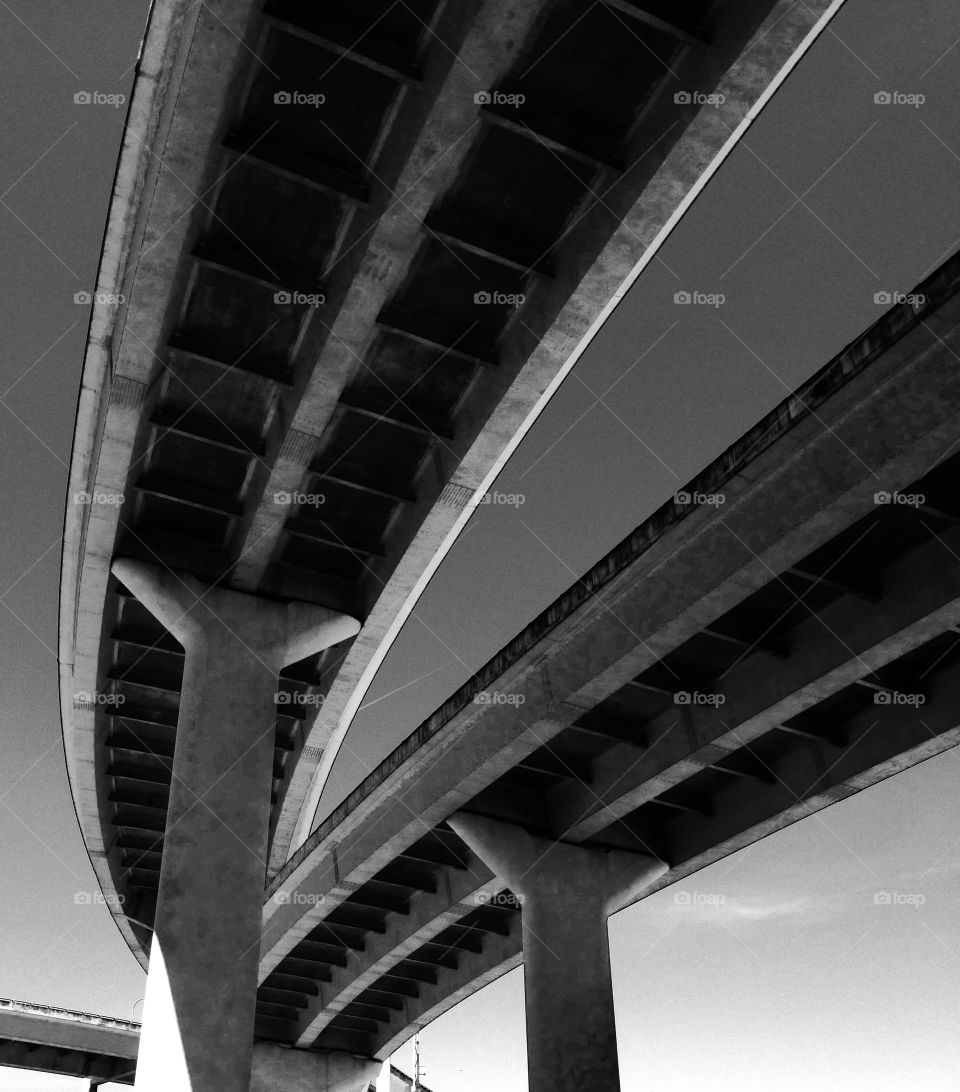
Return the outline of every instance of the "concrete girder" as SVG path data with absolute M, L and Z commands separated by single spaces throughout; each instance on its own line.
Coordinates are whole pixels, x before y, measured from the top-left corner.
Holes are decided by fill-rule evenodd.
M 391 914 L 385 933 L 371 935 L 363 952 L 351 952 L 345 967 L 334 969 L 330 983 L 320 983 L 318 996 L 308 999 L 308 1007 L 300 1011 L 298 1022 L 299 1030 L 296 1046 L 308 1048 L 332 1019 L 355 998 L 395 965 L 476 907 L 475 896 L 489 888 L 493 875 L 483 862 L 471 854 L 464 862 L 465 868 L 456 870 L 444 869 L 436 893 L 421 893 L 414 899 L 408 914 Z
M 415 601 L 420 576 L 445 556 L 473 504 L 469 494 L 490 484 L 511 442 L 536 413 L 545 391 L 568 369 L 629 286 L 662 231 L 719 160 L 738 126 L 745 122 L 766 90 L 790 61 L 831 6 L 827 0 L 798 5 L 788 0 L 779 0 L 771 7 L 765 2 L 716 7 L 710 17 L 718 23 L 708 49 L 702 42 L 687 47 L 670 66 L 680 86 L 711 88 L 724 96 L 722 109 L 700 109 L 674 139 L 650 142 L 649 129 L 637 126 L 622 148 L 627 169 L 602 189 L 602 196 L 574 222 L 563 241 L 565 255 L 551 283 L 541 283 L 524 309 L 523 318 L 500 342 L 498 370 L 478 405 L 465 407 L 445 473 L 453 503 L 441 499 L 426 513 L 341 668 L 309 732 L 309 750 L 298 763 L 278 819 L 271 855 L 271 869 L 279 868 L 310 832 L 321 789 L 361 697 L 395 632 L 390 626 Z M 642 117 L 663 135 L 672 131 L 663 84 Z
M 593 767 L 589 786 L 574 782 L 559 786 L 548 796 L 551 824 L 557 836 L 576 843 L 593 836 L 636 808 L 779 725 L 960 623 L 960 569 L 954 558 L 960 555 L 960 532 L 953 528 L 903 557 L 886 571 L 883 601 L 875 605 L 844 598 L 817 612 L 793 631 L 790 657 L 758 671 L 755 661 L 740 663 L 716 688 L 724 703 L 678 707 L 644 726 L 651 745 L 638 760 L 635 748 L 618 746 L 605 753 Z

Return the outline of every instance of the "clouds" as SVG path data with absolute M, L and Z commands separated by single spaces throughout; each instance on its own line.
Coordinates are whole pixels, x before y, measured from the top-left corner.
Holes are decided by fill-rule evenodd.
M 837 890 L 798 894 L 779 885 L 766 890 L 747 889 L 741 884 L 722 883 L 705 875 L 694 876 L 644 901 L 644 913 L 655 915 L 674 927 L 685 924 L 728 927 L 795 922 L 802 925 L 819 925 L 862 913 L 875 907 L 900 906 L 922 907 L 944 886 L 960 882 L 960 861 L 940 862 L 933 868 L 908 872 L 890 870 L 891 874 L 874 874 L 867 881 Z

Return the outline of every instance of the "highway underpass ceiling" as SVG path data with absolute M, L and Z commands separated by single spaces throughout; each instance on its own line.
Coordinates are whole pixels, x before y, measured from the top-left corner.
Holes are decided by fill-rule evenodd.
M 889 0 L 849 1 L 763 112 L 601 331 L 500 476 L 492 503 L 480 508 L 432 581 L 380 670 L 341 750 L 317 814 L 319 819 L 467 677 L 600 556 L 884 311 L 884 293 L 907 292 L 960 245 L 960 121 L 952 107 L 956 68 L 944 52 L 956 36 L 956 14 L 950 0 L 935 0 L 916 12 Z

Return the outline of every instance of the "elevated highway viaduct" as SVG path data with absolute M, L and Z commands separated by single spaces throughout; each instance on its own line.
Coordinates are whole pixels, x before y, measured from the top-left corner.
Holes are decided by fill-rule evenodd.
M 0 997 L 0 1066 L 88 1079 L 90 1090 L 107 1083 L 133 1085 L 141 1025 L 123 1020 Z
M 118 927 L 166 1001 L 146 999 L 143 1052 L 161 1064 L 172 1056 L 152 1011 L 175 1017 L 181 1070 L 162 1086 L 242 1090 L 249 1080 L 263 889 L 311 829 L 318 782 L 349 722 L 352 706 L 417 591 L 497 469 L 503 451 L 627 286 L 643 258 L 835 5 L 825 0 L 603 0 L 586 8 L 572 0 L 332 0 L 321 7 L 296 0 L 155 0 L 141 52 L 104 243 L 78 409 L 64 542 L 60 629 L 61 704 L 70 781 L 86 846 Z M 210 906 L 225 908 L 212 929 Z
M 523 960 L 531 1089 L 617 1087 L 604 915 L 960 741 L 960 504 L 960 259 L 954 258 L 890 311 L 600 561 L 431 716 L 322 823 L 271 883 L 264 909 L 257 1034 L 311 1050 L 343 1050 L 383 1058 L 428 1021 Z

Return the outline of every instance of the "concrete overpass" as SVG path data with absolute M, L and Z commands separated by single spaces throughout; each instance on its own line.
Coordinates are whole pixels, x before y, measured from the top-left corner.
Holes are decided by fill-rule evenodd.
M 956 498 L 960 473 L 960 258 L 953 258 L 785 401 L 582 577 L 413 733 L 323 822 L 270 884 L 264 908 L 257 1034 L 312 1050 L 346 1050 L 382 1058 L 440 1013 L 524 960 L 532 1090 L 587 1074 L 587 1087 L 614 1087 L 615 1068 L 591 1077 L 597 1055 L 570 1050 L 584 1024 L 595 1043 L 610 1024 L 609 1008 L 576 1003 L 592 986 L 604 994 L 605 913 L 676 881 L 733 851 L 954 745 L 960 740 L 960 508 Z M 576 883 L 577 868 L 601 891 L 617 856 L 627 875 L 614 879 L 602 914 Z M 544 1043 L 561 1059 L 550 1073 Z
M 107 1083 L 133 1085 L 141 1024 L 132 1021 L 0 997 L 0 1065 L 65 1076 L 89 1079 L 91 1090 Z M 380 1082 L 391 1092 L 409 1092 L 415 1081 L 394 1065 L 381 1075 Z M 421 1085 L 422 1092 L 431 1092 Z
M 507 445 L 622 292 L 642 258 L 806 40 L 828 2 L 605 0 L 585 11 L 571 0 L 513 0 L 332 3 L 320 14 L 292 0 L 221 0 L 213 4 L 156 0 L 143 45 L 107 229 L 81 390 L 66 526 L 61 601 L 61 701 L 71 784 L 84 838 L 111 913 L 143 966 L 158 936 L 182 1031 L 185 1066 L 199 1065 L 204 1041 L 222 1044 L 210 1072 L 190 1072 L 196 1088 L 239 1086 L 249 1073 L 262 879 L 277 872 L 312 820 L 317 770 L 348 724 L 350 707 L 408 604 L 495 469 Z M 208 908 L 218 902 L 231 908 L 211 943 Z M 206 994 L 216 980 L 225 1003 L 212 1012 Z
M 141 1025 L 119 1019 L 9 999 L 0 999 L 0 1065 L 89 1079 L 91 1089 L 107 1083 L 133 1085 Z

